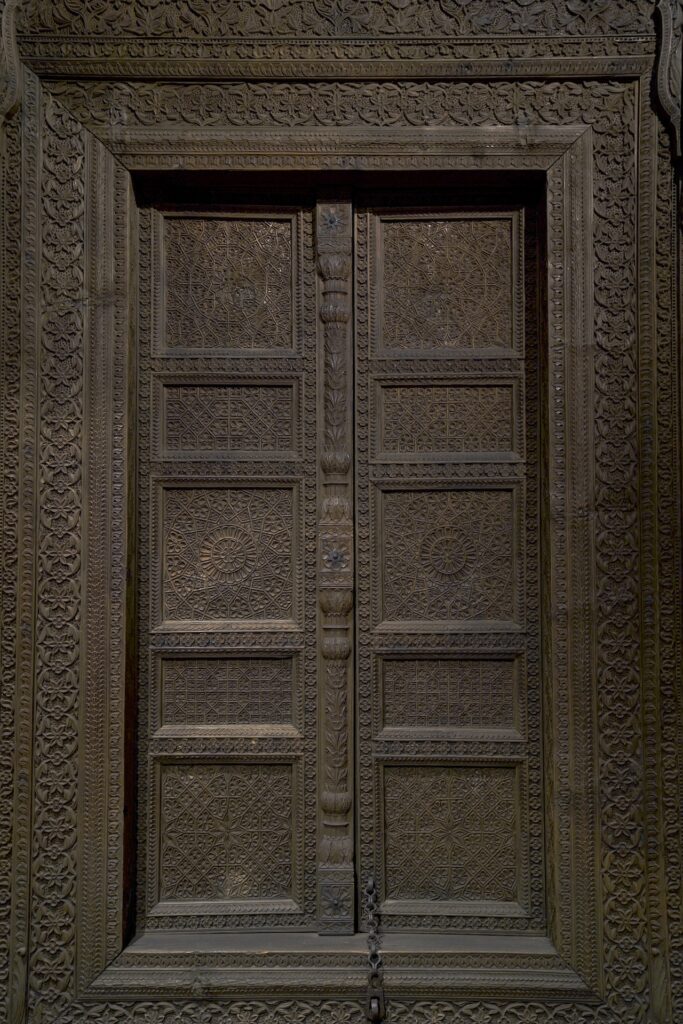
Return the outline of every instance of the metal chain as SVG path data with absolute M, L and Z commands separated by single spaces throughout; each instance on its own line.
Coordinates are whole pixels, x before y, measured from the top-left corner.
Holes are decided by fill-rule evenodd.
M 366 1011 L 366 1015 L 369 1021 L 380 1022 L 385 1019 L 386 1009 L 383 985 L 383 961 L 380 948 L 380 937 L 379 932 L 380 926 L 377 885 L 373 876 L 369 876 L 365 887 L 366 909 L 368 924 L 368 989 Z

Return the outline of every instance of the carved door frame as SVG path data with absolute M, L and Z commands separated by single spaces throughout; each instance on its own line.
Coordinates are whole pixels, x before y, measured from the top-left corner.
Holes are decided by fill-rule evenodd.
M 325 948 L 289 947 L 264 960 L 241 939 L 240 947 L 184 955 L 162 945 L 139 953 L 122 947 L 129 907 L 122 841 L 126 792 L 126 644 L 129 477 L 128 338 L 134 329 L 135 205 L 130 175 L 151 170 L 291 171 L 512 170 L 545 175 L 548 237 L 549 469 L 553 482 L 551 551 L 558 606 L 551 649 L 553 692 L 545 704 L 546 769 L 551 937 L 478 946 L 423 951 L 387 942 L 387 986 L 397 1020 L 542 1021 L 673 1021 L 681 992 L 680 853 L 677 674 L 680 666 L 679 433 L 674 183 L 666 133 L 649 105 L 653 55 L 615 52 L 607 60 L 597 51 L 570 63 L 537 55 L 510 68 L 506 59 L 440 68 L 414 61 L 392 63 L 389 81 L 356 81 L 353 61 L 338 61 L 339 95 L 351 100 L 345 126 L 327 82 L 290 86 L 285 65 L 270 64 L 270 93 L 255 81 L 175 82 L 168 64 L 162 81 L 142 83 L 109 65 L 110 81 L 78 79 L 88 66 L 75 57 L 69 69 L 32 57 L 43 83 L 26 66 L 7 106 L 3 253 L 4 371 L 8 565 L 5 609 L 17 602 L 17 622 L 8 614 L 5 736 L 15 764 L 2 768 L 13 808 L 9 1005 L 12 1021 L 122 1020 L 227 1021 L 234 1010 L 253 1020 L 357 1019 L 366 975 L 361 942 L 326 940 Z M 569 704 L 577 712 L 571 736 L 567 729 Z M 55 611 L 57 578 L 63 609 Z

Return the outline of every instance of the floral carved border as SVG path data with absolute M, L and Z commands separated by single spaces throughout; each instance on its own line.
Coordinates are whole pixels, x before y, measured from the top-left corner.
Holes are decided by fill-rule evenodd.
M 49 1017 L 67 1006 L 74 990 L 73 955 L 64 955 L 74 945 L 78 870 L 76 837 L 78 829 L 79 736 L 82 525 L 83 366 L 84 224 L 85 200 L 83 129 L 60 105 L 48 99 L 44 110 L 41 179 L 40 339 L 38 549 L 34 733 L 33 846 L 31 881 L 31 933 L 29 953 L 29 974 L 46 982 L 33 987 L 28 1010 L 35 1018 L 38 1005 L 50 1005 Z
M 450 4 L 441 0 L 371 0 L 363 5 L 354 0 L 281 0 L 276 4 L 238 0 L 229 4 L 216 4 L 206 0 L 143 0 L 133 6 L 125 0 L 114 0 L 106 5 L 90 0 L 75 6 L 66 0 L 24 4 L 18 29 L 24 34 L 55 34 L 71 36 L 107 35 L 161 37 L 258 37 L 303 36 L 329 38 L 351 35 L 372 37 L 411 36 L 437 37 L 510 34 L 521 35 L 570 35 L 651 34 L 653 0 L 614 0 L 610 3 L 595 3 L 591 0 L 512 0 L 504 5 L 495 0 L 473 0 L 468 4 Z

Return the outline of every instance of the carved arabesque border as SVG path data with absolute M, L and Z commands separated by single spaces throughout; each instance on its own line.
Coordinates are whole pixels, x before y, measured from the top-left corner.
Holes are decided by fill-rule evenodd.
M 22 8 L 19 26 L 20 33 L 51 33 L 68 36 L 127 35 L 162 36 L 252 37 L 307 36 L 330 38 L 348 34 L 373 37 L 401 35 L 458 36 L 478 34 L 561 35 L 650 34 L 653 0 L 615 0 L 610 4 L 596 4 L 588 0 L 554 0 L 530 5 L 524 0 L 512 0 L 503 6 L 495 0 L 473 0 L 471 4 L 454 6 L 439 0 L 401 2 L 397 0 L 372 0 L 361 6 L 353 0 L 281 0 L 274 14 L 272 5 L 239 0 L 231 4 L 213 4 L 206 0 L 145 0 L 133 7 L 124 0 L 113 0 L 104 7 L 95 0 L 85 0 L 76 8 L 65 0 L 47 4 L 30 3 Z

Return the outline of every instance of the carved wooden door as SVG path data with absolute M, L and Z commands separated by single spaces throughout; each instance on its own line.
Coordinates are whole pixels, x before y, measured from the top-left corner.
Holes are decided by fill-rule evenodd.
M 357 576 L 359 749 L 360 875 L 377 874 L 384 928 L 509 931 L 543 927 L 544 912 L 542 836 L 540 811 L 537 419 L 524 413 L 537 407 L 536 326 L 532 285 L 525 317 L 523 211 L 513 208 L 488 209 L 480 208 L 366 208 L 357 213 L 356 363 L 357 367 L 356 445 L 358 562 L 364 571 Z
M 316 353 L 315 270 L 312 209 L 239 208 L 222 211 L 142 211 L 141 309 L 152 313 L 141 334 L 140 481 L 140 654 L 139 865 L 147 884 L 138 888 L 139 910 L 150 928 L 303 928 L 315 922 L 317 772 L 316 677 Z
M 503 971 L 547 968 L 561 991 L 580 985 L 548 939 L 541 737 L 542 591 L 540 510 L 544 492 L 540 447 L 543 383 L 537 214 L 533 203 L 447 198 L 416 206 L 413 194 L 337 193 L 294 204 L 142 210 L 140 214 L 137 573 L 139 633 L 137 936 L 129 956 L 163 952 L 168 933 L 222 935 L 222 955 L 237 969 L 255 931 L 283 964 L 338 965 L 356 979 L 368 923 L 364 890 L 370 878 L 377 886 L 383 946 L 399 992 L 419 970 L 443 970 L 446 988 L 482 961 Z

